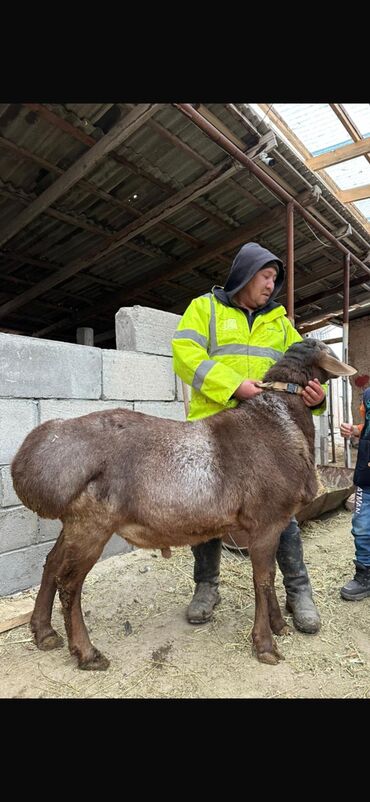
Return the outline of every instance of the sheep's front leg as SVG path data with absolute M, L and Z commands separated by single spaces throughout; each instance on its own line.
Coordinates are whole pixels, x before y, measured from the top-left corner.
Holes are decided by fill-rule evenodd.
M 272 632 L 277 635 L 288 635 L 291 631 L 287 623 L 282 615 L 280 606 L 276 596 L 275 585 L 275 568 L 274 570 L 274 576 L 270 594 L 268 596 L 269 615 L 270 625 Z
M 85 577 L 99 558 L 105 545 L 112 533 L 111 531 L 104 530 L 92 535 L 91 530 L 87 531 L 92 522 L 77 520 L 71 517 L 64 525 L 64 550 L 63 557 L 56 576 L 56 581 L 62 606 L 70 653 L 78 657 L 78 668 L 86 670 L 107 670 L 110 661 L 96 649 L 91 642 L 84 621 L 81 608 L 81 591 Z
M 266 543 L 253 544 L 250 549 L 250 554 L 253 570 L 253 577 L 255 592 L 255 619 L 252 634 L 255 651 L 259 661 L 270 664 L 277 664 L 280 659 L 284 659 L 280 653 L 272 636 L 270 619 L 274 632 L 279 633 L 284 630 L 285 622 L 281 615 L 274 588 L 275 565 L 274 552 Z

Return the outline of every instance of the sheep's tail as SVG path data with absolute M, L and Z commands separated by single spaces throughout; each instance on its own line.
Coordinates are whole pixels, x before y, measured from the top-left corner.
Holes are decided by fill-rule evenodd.
M 18 496 L 24 505 L 45 518 L 60 518 L 69 505 L 82 491 L 89 481 L 99 474 L 102 468 L 102 461 L 90 438 L 82 436 L 75 431 L 71 421 L 58 419 L 45 422 L 29 433 L 13 459 L 11 470 L 14 488 Z

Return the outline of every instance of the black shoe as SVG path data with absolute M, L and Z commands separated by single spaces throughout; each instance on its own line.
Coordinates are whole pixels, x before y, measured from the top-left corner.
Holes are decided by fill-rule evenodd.
M 356 571 L 354 578 L 341 588 L 340 594 L 343 599 L 348 600 L 359 601 L 370 596 L 370 566 L 365 566 L 355 561 Z
M 196 586 L 195 592 L 192 600 L 189 606 L 188 606 L 186 614 L 188 622 L 192 624 L 200 624 L 207 623 L 212 617 L 214 608 L 221 600 L 217 585 L 206 582 L 199 582 Z

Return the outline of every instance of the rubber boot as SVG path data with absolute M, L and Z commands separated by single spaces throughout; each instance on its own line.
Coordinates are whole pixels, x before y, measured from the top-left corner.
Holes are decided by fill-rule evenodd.
M 208 622 L 212 618 L 214 607 L 220 602 L 221 598 L 218 590 L 222 543 L 221 539 L 214 539 L 193 547 L 192 550 L 195 558 L 194 571 L 194 579 L 196 586 L 193 598 L 186 612 L 188 622 L 192 624 L 202 624 Z
M 354 563 L 356 567 L 356 570 L 354 578 L 341 588 L 340 593 L 342 598 L 346 600 L 361 600 L 370 596 L 370 566 L 365 566 L 355 560 Z
M 297 521 L 294 517 L 281 536 L 276 558 L 280 569 L 283 575 L 283 583 L 287 594 L 286 605 L 287 610 L 292 613 L 294 627 L 300 631 L 312 634 L 318 632 L 320 628 L 320 617 L 312 598 L 312 588 L 303 559 L 303 549 L 300 532 Z

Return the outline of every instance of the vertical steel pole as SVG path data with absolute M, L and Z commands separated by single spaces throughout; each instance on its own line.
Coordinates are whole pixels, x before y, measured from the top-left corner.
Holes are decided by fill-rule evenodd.
M 343 316 L 343 343 L 342 358 L 345 363 L 348 363 L 349 322 L 349 295 L 350 273 L 350 252 L 344 256 L 344 271 Z M 342 377 L 343 387 L 343 418 L 345 422 L 349 421 L 349 377 Z M 351 468 L 351 459 L 350 442 L 349 438 L 345 438 L 344 457 L 345 467 Z
M 294 205 L 288 202 L 287 207 L 286 227 L 287 239 L 287 316 L 294 326 Z

